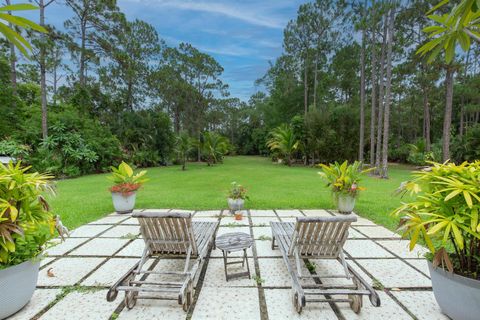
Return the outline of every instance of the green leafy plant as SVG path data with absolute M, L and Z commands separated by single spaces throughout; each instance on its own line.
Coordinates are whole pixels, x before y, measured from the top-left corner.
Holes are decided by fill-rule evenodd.
M 182 132 L 177 138 L 175 150 L 182 166 L 182 170 L 186 170 L 186 165 L 188 154 L 193 150 L 194 146 L 194 145 L 191 138 L 190 137 L 186 132 Z
M 118 168 L 111 166 L 112 174 L 109 178 L 115 184 L 109 189 L 111 193 L 112 192 L 118 192 L 124 195 L 128 195 L 138 190 L 148 180 L 145 176 L 147 172 L 145 169 L 136 174 L 135 175 L 132 168 L 126 163 L 122 161 Z
M 287 165 L 290 166 L 294 152 L 298 150 L 300 146 L 300 142 L 295 135 L 294 131 L 292 127 L 287 125 L 283 125 L 273 129 L 270 133 L 270 138 L 267 142 L 267 146 L 272 152 L 277 153 L 279 157 L 285 160 Z
M 362 164 L 357 161 L 349 165 L 347 160 L 340 164 L 337 162 L 327 165 L 323 164 L 318 165 L 323 169 L 319 174 L 323 179 L 327 181 L 327 186 L 336 194 L 344 194 L 355 197 L 360 193 L 358 192 L 366 189 L 359 186 L 362 175 L 375 169 L 371 168 L 363 170 L 361 168 Z
M 474 278 L 479 278 L 480 264 L 480 224 L 479 220 L 480 202 L 480 160 L 471 163 L 465 162 L 459 165 L 452 163 L 433 163 L 430 170 L 416 172 L 413 180 L 402 184 L 398 191 L 403 194 L 408 193 L 417 196 L 412 202 L 404 203 L 391 214 L 402 217 L 398 228 L 404 236 L 410 239 L 410 251 L 421 239 L 426 243 L 431 253 L 434 266 L 442 265 L 450 271 Z
M 203 156 L 207 159 L 207 163 L 209 166 L 218 162 L 222 162 L 224 155 L 227 154 L 229 145 L 228 139 L 221 135 L 215 132 L 205 132 L 202 136 L 202 140 L 200 144 Z
M 249 198 L 247 194 L 247 189 L 243 186 L 237 183 L 238 182 L 233 182 L 232 181 L 230 190 L 228 192 L 228 198 L 235 199 L 239 199 L 248 200 Z
M 11 161 L 7 166 L 0 164 L 0 268 L 4 268 L 10 266 L 15 265 L 36 257 L 41 253 L 46 242 L 52 238 L 54 234 L 55 222 L 47 202 L 43 196 L 44 193 L 54 193 L 54 189 L 50 181 L 52 177 L 48 175 L 42 175 L 37 172 L 31 173 L 27 173 L 30 167 L 22 167 L 20 160 L 15 166 Z
M 0 7 L 0 33 L 2 33 L 9 42 L 13 43 L 15 47 L 21 51 L 24 56 L 28 56 L 27 50 L 31 51 L 32 49 L 31 45 L 25 39 L 22 35 L 9 25 L 10 24 L 14 26 L 33 30 L 44 33 L 47 33 L 47 30 L 43 27 L 27 19 L 22 17 L 9 14 L 8 12 L 15 11 L 35 10 L 39 8 L 29 3 L 25 3 L 21 4 L 15 4 L 3 6 Z
M 262 285 L 265 281 L 264 279 L 257 275 L 255 275 L 254 274 L 253 279 L 257 285 Z

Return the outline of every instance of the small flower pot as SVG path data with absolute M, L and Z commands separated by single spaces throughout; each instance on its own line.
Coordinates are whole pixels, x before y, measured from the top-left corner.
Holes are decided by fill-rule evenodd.
M 345 214 L 349 214 L 353 211 L 355 204 L 356 200 L 355 197 L 349 196 L 351 195 L 340 194 L 336 194 L 336 196 L 337 208 L 339 212 Z
M 243 210 L 244 206 L 244 199 L 235 199 L 229 198 L 227 200 L 228 202 L 228 206 L 232 214 L 236 212 L 236 211 Z
M 243 212 L 241 211 L 236 211 L 234 215 L 234 219 L 237 220 L 242 220 L 243 218 Z
M 136 192 L 132 192 L 127 194 L 125 194 L 118 192 L 112 192 L 112 196 L 113 204 L 115 210 L 118 214 L 122 214 L 131 213 L 133 210 L 135 205 L 136 197 Z

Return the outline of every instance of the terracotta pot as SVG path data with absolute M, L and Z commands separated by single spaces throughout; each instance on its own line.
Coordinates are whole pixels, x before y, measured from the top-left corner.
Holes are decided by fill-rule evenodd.
M 243 215 L 242 211 L 236 211 L 234 216 L 235 218 L 235 220 L 241 220 L 243 219 Z

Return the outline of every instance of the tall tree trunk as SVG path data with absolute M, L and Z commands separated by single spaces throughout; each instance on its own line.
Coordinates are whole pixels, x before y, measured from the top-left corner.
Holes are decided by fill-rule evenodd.
M 375 134 L 376 112 L 376 103 L 377 99 L 376 95 L 377 83 L 377 70 L 376 47 L 376 31 L 375 24 L 373 24 L 372 33 L 372 40 L 371 44 L 372 52 L 372 58 L 371 63 L 372 67 L 371 73 L 372 81 L 371 104 L 370 134 L 370 166 L 374 168 L 375 148 Z M 375 16 L 375 1 L 372 1 L 372 16 Z
M 9 41 L 10 57 L 10 75 L 12 90 L 13 95 L 16 97 L 17 95 L 17 83 L 16 62 L 16 56 L 15 47 L 13 43 Z M 11 1 L 10 0 L 6 0 L 6 5 L 11 5 Z M 16 105 L 15 99 L 13 103 L 14 108 Z M 9 27 L 13 27 L 11 23 Z M 8 13 L 11 14 L 10 10 Z
M 305 117 L 306 117 L 308 110 L 308 78 L 307 61 L 307 57 L 306 55 L 304 62 L 304 113 Z
M 431 151 L 431 122 L 430 109 L 430 105 L 428 97 L 429 92 L 427 87 L 428 86 L 424 85 L 422 91 L 423 89 L 423 107 L 424 111 L 423 132 L 423 136 L 425 140 L 425 149 L 427 152 Z
M 46 71 L 46 59 L 45 57 L 46 53 L 45 47 L 46 35 L 42 34 L 42 40 L 40 46 L 39 58 L 40 70 L 41 99 L 42 121 L 42 136 L 45 140 L 48 136 L 48 121 L 47 98 Z M 45 27 L 45 5 L 44 0 L 39 0 L 40 22 L 41 26 Z
M 86 72 L 86 58 L 85 54 L 86 44 L 86 19 L 83 19 L 81 23 L 81 49 L 80 56 L 79 77 L 79 82 L 82 87 L 84 87 L 86 82 L 85 76 Z
M 316 58 L 315 62 L 314 79 L 313 97 L 313 106 L 315 110 L 317 107 L 317 101 L 316 103 L 317 98 L 317 94 L 318 76 L 318 52 Z
M 376 174 L 380 174 L 381 157 L 381 153 L 383 124 L 384 96 L 385 76 L 385 58 L 387 41 L 388 23 L 388 16 L 386 12 L 384 16 L 383 29 L 383 39 L 382 43 L 380 63 L 379 70 L 379 94 L 378 119 L 377 130 L 376 153 L 375 160 Z
M 391 8 L 389 13 L 388 26 L 387 54 L 386 77 L 386 94 L 384 116 L 383 140 L 382 149 L 382 161 L 381 168 L 382 166 L 381 174 L 382 178 L 388 178 L 388 154 L 389 132 L 390 116 L 391 94 L 392 63 L 392 48 L 393 44 L 394 24 L 395 13 L 393 8 Z
M 360 128 L 359 145 L 359 149 L 358 158 L 360 162 L 364 163 L 364 146 L 365 124 L 365 99 L 366 101 L 365 94 L 365 39 L 366 33 L 365 26 L 363 26 L 362 31 L 362 43 L 360 60 L 361 68 L 361 72 L 360 95 Z M 364 20 L 366 15 L 365 16 L 367 2 L 365 0 L 363 18 Z
M 452 64 L 447 65 L 445 82 L 446 96 L 444 119 L 443 128 L 443 161 L 447 161 L 450 157 L 450 133 L 452 117 L 453 90 L 453 86 L 454 68 Z
M 463 136 L 464 126 L 464 113 L 465 101 L 465 97 L 462 93 L 461 98 L 461 110 L 460 117 L 459 132 L 459 136 L 462 137 Z M 471 49 L 469 49 L 467 53 L 464 70 L 462 81 L 464 85 L 466 84 L 467 70 L 469 64 L 469 60 Z

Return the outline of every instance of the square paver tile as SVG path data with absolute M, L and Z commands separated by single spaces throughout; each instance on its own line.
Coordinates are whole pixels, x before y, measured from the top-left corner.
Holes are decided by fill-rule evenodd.
M 272 217 L 276 217 L 276 215 L 274 211 L 272 210 L 249 210 L 252 217 L 266 217 L 264 216 Z
M 70 237 L 88 237 L 88 238 L 97 236 L 99 234 L 112 227 L 112 225 L 85 225 L 71 231 L 70 233 Z
M 394 257 L 389 252 L 379 246 L 379 245 L 372 241 L 367 239 L 361 240 L 352 239 L 348 239 L 344 246 L 344 250 L 354 258 L 383 258 Z
M 339 261 L 332 259 L 309 259 L 309 261 L 315 268 L 315 273 L 321 277 L 321 281 L 325 284 L 338 285 L 352 285 L 352 279 L 342 278 L 329 278 L 329 276 L 340 275 L 344 276 L 345 272 L 343 266 Z M 351 260 L 347 260 L 347 262 L 351 268 L 353 268 L 365 281 L 371 285 L 373 285 L 373 280 L 366 274 Z
M 120 224 L 121 225 L 139 225 L 139 223 L 138 219 L 134 217 L 131 217 L 127 219 Z
M 280 218 L 282 222 L 291 222 L 296 223 L 297 220 L 296 217 L 282 217 Z
M 410 251 L 409 246 L 410 241 L 406 240 L 380 240 L 382 241 L 377 241 L 378 243 L 394 254 L 402 258 L 415 258 L 424 259 L 424 254 L 428 252 L 426 248 L 419 245 L 416 245 L 412 251 Z
M 217 217 L 221 215 L 222 211 L 223 210 L 208 210 L 204 211 L 199 211 L 195 212 L 194 217 Z
M 9 320 L 19 320 L 30 319 L 56 299 L 56 296 L 62 291 L 59 289 L 36 289 L 31 299 L 26 306 L 25 306 L 19 311 L 12 316 L 7 319 Z
M 258 257 L 282 257 L 281 253 L 279 249 L 272 250 L 271 245 L 271 241 L 267 240 L 256 240 L 255 242 L 257 254 Z
M 406 313 L 394 300 L 385 293 L 381 291 L 377 291 L 380 298 L 381 303 L 381 307 L 374 307 L 370 302 L 367 296 L 363 296 L 363 306 L 359 314 L 355 314 L 350 307 L 348 303 L 337 303 L 341 312 L 345 317 L 347 319 L 366 319 L 364 320 L 381 319 L 412 320 L 411 316 Z
M 364 235 L 352 228 L 349 228 L 348 233 L 348 239 L 360 239 L 367 238 Z
M 96 319 L 108 319 L 115 310 L 118 305 L 119 301 L 111 302 L 107 302 L 105 298 L 107 290 L 98 290 L 100 291 L 88 292 L 71 292 L 50 309 L 46 313 L 39 318 L 43 320 L 57 320 L 61 319 L 78 320 L 92 319 L 92 315 Z
M 254 287 L 257 285 L 253 279 L 255 272 L 254 263 L 253 259 L 249 258 L 248 261 L 250 269 L 250 279 L 247 277 L 236 278 L 226 281 L 225 277 L 224 268 L 224 263 L 223 259 L 210 259 L 208 263 L 208 267 L 205 276 L 203 286 L 206 287 Z M 231 274 L 239 272 L 243 272 L 247 271 L 246 265 L 243 268 L 241 264 L 228 265 L 228 273 Z M 228 262 L 232 262 L 234 260 L 229 258 Z M 236 261 L 241 261 L 240 259 L 236 259 Z
M 248 226 L 249 224 L 249 220 L 247 211 L 244 211 L 242 220 L 236 220 L 234 216 L 227 211 L 227 213 L 223 215 L 221 221 L 220 219 L 220 223 L 223 227 L 223 225 L 241 225 Z
M 102 237 L 106 237 L 125 238 L 133 238 L 137 237 L 140 233 L 140 229 L 139 226 L 129 225 L 118 225 L 120 226 L 116 226 L 99 236 Z
M 80 285 L 91 286 L 111 286 L 135 265 L 138 259 L 126 258 L 112 258 L 107 261 L 83 281 Z M 145 268 L 148 268 L 154 260 L 150 259 L 145 263 Z
M 356 262 L 365 268 L 371 275 L 382 283 L 386 288 L 419 287 L 431 287 L 431 281 L 425 276 L 398 259 L 357 259 Z
M 287 269 L 282 258 L 260 258 L 258 260 L 260 268 L 260 275 L 264 282 L 262 285 L 266 287 L 291 287 L 291 279 Z M 306 284 L 312 284 L 314 283 L 312 279 L 305 279 L 300 282 Z M 309 272 L 303 264 L 302 269 L 302 273 L 308 276 Z
M 115 255 L 116 256 L 138 257 L 141 257 L 143 253 L 145 247 L 145 243 L 143 239 L 136 239 L 130 243 Z
M 252 227 L 253 233 L 255 239 L 259 239 L 261 237 L 267 237 L 271 239 L 272 235 L 272 232 L 270 227 Z
M 91 222 L 90 225 L 93 224 L 116 224 L 126 220 L 130 217 L 130 215 L 116 214 L 112 215 L 110 215 L 95 221 Z
M 298 314 L 295 309 L 292 300 L 292 291 L 288 289 L 264 289 L 269 319 L 283 319 L 287 320 L 292 319 L 338 319 L 328 303 L 307 303 L 301 314 Z
M 405 261 L 409 264 L 410 264 L 423 273 L 428 277 L 430 277 L 430 273 L 426 259 L 405 259 Z
M 244 320 L 256 320 L 260 319 L 259 301 L 257 288 L 225 288 L 203 287 L 200 294 L 194 310 L 192 320 L 215 319 Z
M 61 258 L 39 272 L 38 281 L 37 286 L 62 286 L 73 285 L 75 284 L 92 271 L 105 259 L 102 258 Z
M 314 210 L 302 210 L 303 213 L 307 216 L 313 217 L 320 216 L 332 216 L 328 211 L 321 209 L 315 210 L 317 209 L 312 209 Z
M 280 218 L 285 217 L 299 217 L 304 216 L 301 211 L 296 209 L 288 210 L 282 210 L 276 209 L 278 210 L 275 210 L 277 214 Z
M 372 238 L 400 238 L 400 236 L 396 233 L 386 228 L 379 226 L 357 226 L 354 228 L 367 236 L 367 237 Z
M 48 264 L 54 260 L 56 259 L 52 257 L 45 257 L 47 258 L 43 258 L 40 263 L 40 268 L 41 268 Z
M 78 246 L 79 246 L 88 240 L 87 238 L 66 238 L 64 242 L 59 242 L 46 250 L 46 254 L 48 255 L 55 256 L 62 255 L 73 249 Z
M 375 223 L 368 219 L 362 217 L 358 215 L 357 216 L 357 221 L 352 223 L 353 226 L 378 226 Z M 334 212 L 333 210 L 332 212 Z
M 246 233 L 246 234 L 250 235 L 250 229 L 248 226 L 230 227 L 224 227 L 220 226 L 218 229 L 217 233 L 217 237 L 221 235 L 223 235 L 227 233 L 240 232 Z
M 165 300 L 139 299 L 133 309 L 129 310 L 125 307 L 119 315 L 117 319 L 126 320 L 153 320 L 151 319 L 160 320 L 181 320 L 185 319 L 186 315 L 182 308 L 177 301 Z
M 98 238 L 95 238 L 68 254 L 72 256 L 78 255 L 83 256 L 110 256 L 123 247 L 127 243 L 131 240 L 125 239 Z
M 434 295 L 432 291 L 392 291 L 392 294 L 411 312 L 420 320 L 429 320 L 433 319 L 444 320 L 448 320 L 449 318 L 441 312 L 441 310 L 435 299 Z
M 271 217 L 253 217 L 251 218 L 253 226 L 258 226 L 269 227 L 271 221 L 277 222 L 280 221 L 277 217 L 273 217 L 273 216 Z

